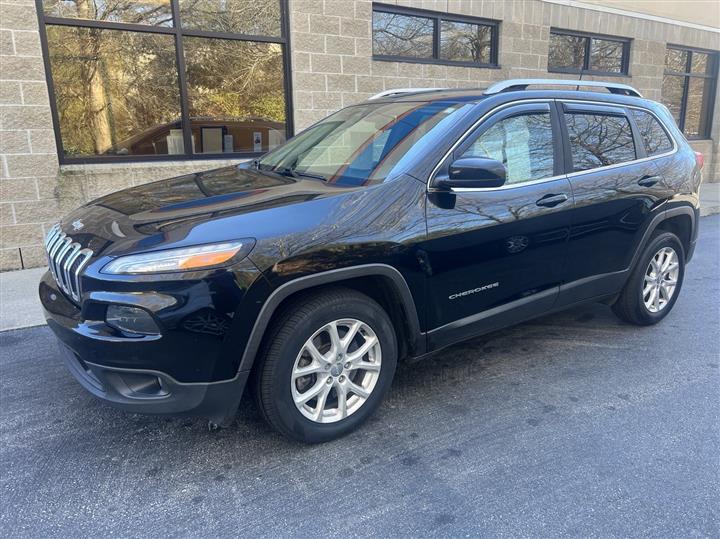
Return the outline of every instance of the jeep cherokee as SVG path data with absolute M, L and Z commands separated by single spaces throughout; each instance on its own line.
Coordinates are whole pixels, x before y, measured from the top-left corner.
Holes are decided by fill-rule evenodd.
M 200 414 L 220 425 L 232 420 L 248 382 L 265 419 L 281 433 L 306 442 L 328 441 L 354 429 L 376 410 L 390 386 L 398 360 L 423 356 L 477 335 L 584 302 L 606 301 L 621 319 L 637 325 L 655 324 L 668 315 L 677 299 L 696 242 L 702 157 L 691 149 L 666 108 L 625 85 L 586 81 L 510 80 L 482 90 L 395 90 L 338 111 L 255 161 L 216 170 L 164 180 L 110 194 L 77 209 L 50 230 L 45 241 L 50 268 L 38 287 L 49 325 L 60 340 L 68 368 L 90 393 L 131 412 Z M 574 86 L 602 87 L 610 91 L 582 91 Z

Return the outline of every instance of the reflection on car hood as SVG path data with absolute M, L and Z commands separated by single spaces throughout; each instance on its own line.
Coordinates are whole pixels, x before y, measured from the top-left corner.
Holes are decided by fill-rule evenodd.
M 221 218 L 259 212 L 343 193 L 357 189 L 340 186 L 313 179 L 285 177 L 272 173 L 259 171 L 245 164 L 158 181 L 117 192 L 98 199 L 73 212 L 63 220 L 63 229 L 77 241 L 99 253 L 112 243 L 119 242 L 127 246 L 152 248 L 159 244 L 174 243 L 186 236 L 188 229 L 194 225 Z

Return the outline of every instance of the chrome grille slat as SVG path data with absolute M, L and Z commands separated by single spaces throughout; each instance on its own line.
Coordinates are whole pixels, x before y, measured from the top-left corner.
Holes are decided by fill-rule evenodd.
M 60 289 L 67 294 L 75 301 L 79 303 L 81 300 L 80 275 L 89 262 L 93 255 L 93 250 L 86 248 L 82 248 L 81 244 L 75 241 L 61 230 L 59 224 L 52 227 L 46 236 L 45 245 L 49 269 Z
M 70 279 L 70 271 L 75 260 L 81 249 L 80 243 L 73 243 L 67 255 L 67 258 L 63 266 L 63 275 L 64 281 L 72 290 Z

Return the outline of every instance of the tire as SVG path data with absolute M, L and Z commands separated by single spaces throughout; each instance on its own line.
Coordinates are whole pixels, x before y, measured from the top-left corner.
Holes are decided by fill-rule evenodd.
M 287 437 L 307 443 L 317 443 L 336 439 L 356 429 L 377 409 L 390 387 L 397 363 L 397 340 L 391 320 L 379 304 L 364 294 L 346 288 L 330 288 L 313 295 L 305 294 L 288 305 L 270 328 L 260 363 L 255 371 L 254 386 L 255 399 L 262 414 L 271 426 Z M 321 392 L 305 404 L 296 405 L 296 398 L 301 401 L 316 390 Z M 334 323 L 339 340 L 334 346 L 331 341 L 331 328 Z M 352 327 L 357 332 L 350 340 L 345 354 L 343 348 Z M 300 368 L 314 372 L 294 378 Z M 364 345 L 369 350 L 356 359 Z M 321 398 L 325 407 L 319 409 Z
M 615 314 L 621 319 L 632 324 L 644 326 L 656 324 L 669 314 L 680 293 L 684 277 L 685 265 L 685 255 L 682 243 L 677 236 L 669 232 L 659 231 L 652 237 L 639 259 L 618 299 L 612 308 Z M 651 263 L 663 265 L 668 259 L 663 257 L 662 253 L 669 257 L 671 251 L 677 259 L 670 259 L 667 268 L 677 267 L 671 271 L 661 269 L 660 277 L 655 277 L 657 272 Z M 659 283 L 667 284 L 674 280 L 676 284 L 667 300 L 668 288 L 657 287 Z M 656 302 L 652 292 L 646 293 L 647 286 L 654 289 L 659 298 Z

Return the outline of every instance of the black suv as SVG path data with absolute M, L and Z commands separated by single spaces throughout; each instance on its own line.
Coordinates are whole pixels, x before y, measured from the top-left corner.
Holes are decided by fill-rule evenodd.
M 248 380 L 263 416 L 282 434 L 308 442 L 327 441 L 355 429 L 378 407 L 390 385 L 398 360 L 429 354 L 459 341 L 583 302 L 606 301 L 623 320 L 644 326 L 665 318 L 676 302 L 696 242 L 702 155 L 693 152 L 666 108 L 625 85 L 572 81 L 570 85 L 602 86 L 610 92 L 568 89 L 569 81 L 511 80 L 480 90 L 396 90 L 335 113 L 254 162 L 147 184 L 105 196 L 75 211 L 51 230 L 46 240 L 50 267 L 38 289 L 50 326 L 61 341 L 71 371 L 92 394 L 132 412 L 202 414 L 218 425 L 233 419 Z

